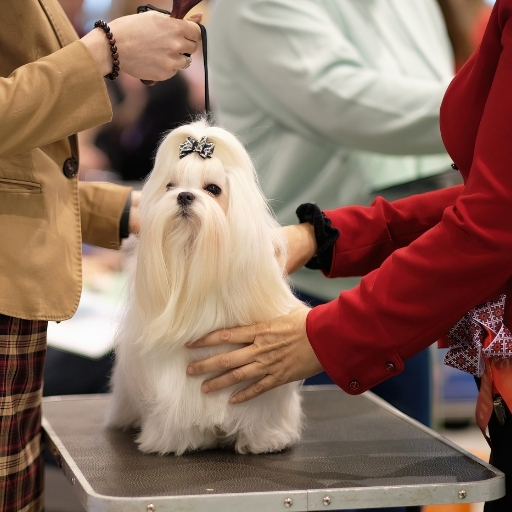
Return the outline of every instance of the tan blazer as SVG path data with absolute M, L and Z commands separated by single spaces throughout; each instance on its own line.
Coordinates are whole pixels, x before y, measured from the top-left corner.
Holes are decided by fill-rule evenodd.
M 109 248 L 120 248 L 119 222 L 130 188 L 108 184 L 78 182 L 74 169 L 78 154 L 76 132 L 110 121 L 112 112 L 103 77 L 87 48 L 78 40 L 75 32 L 56 0 L 4 0 L 0 20 L 0 313 L 30 320 L 63 320 L 72 316 L 78 306 L 81 290 L 81 241 Z

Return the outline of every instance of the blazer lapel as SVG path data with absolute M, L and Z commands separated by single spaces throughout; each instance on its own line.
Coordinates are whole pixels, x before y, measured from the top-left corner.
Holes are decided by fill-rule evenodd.
M 72 25 L 57 0 L 38 0 L 47 17 L 53 29 L 61 47 L 65 46 L 76 40 L 78 36 Z
M 47 17 L 52 27 L 61 47 L 63 47 L 78 39 L 78 36 L 71 23 L 57 0 L 38 0 Z M 76 135 L 71 135 L 68 138 L 72 155 L 75 159 L 79 160 L 78 140 Z

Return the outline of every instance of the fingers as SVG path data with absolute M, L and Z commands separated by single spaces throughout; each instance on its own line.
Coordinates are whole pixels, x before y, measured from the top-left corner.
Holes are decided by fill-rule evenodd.
M 252 345 L 251 346 L 218 355 L 205 360 L 197 361 L 190 364 L 187 369 L 187 375 L 199 375 L 228 370 L 252 363 L 254 360 L 254 349 Z
M 199 23 L 202 21 L 203 13 L 201 12 L 191 15 L 189 18 L 186 19 L 195 23 Z
M 197 20 L 195 15 L 184 21 L 185 21 L 184 36 L 186 39 L 196 43 L 201 40 L 201 30 L 197 23 L 201 22 L 202 13 L 198 13 L 201 17 Z
M 132 190 L 131 193 L 131 205 L 134 206 L 139 206 L 140 202 L 141 192 L 140 190 Z
M 281 384 L 271 375 L 267 375 L 247 388 L 236 393 L 230 397 L 229 402 L 232 404 L 237 404 L 246 402 L 261 395 L 266 392 L 279 386 Z
M 197 51 L 198 43 L 201 39 L 201 31 L 197 23 L 189 20 L 176 19 L 157 12 L 153 11 L 119 18 L 110 22 L 119 50 L 121 70 L 134 77 L 150 81 L 162 81 L 174 76 L 178 70 L 186 68 L 191 61 L 184 54 L 190 55 Z M 101 69 L 106 72 L 112 67 L 111 57 L 102 55 L 109 50 L 104 38 L 99 38 L 97 43 L 89 37 L 84 42 L 96 43 L 98 50 L 92 48 L 96 53 L 103 52 L 98 57 L 102 65 Z
M 191 66 L 192 60 L 192 59 L 190 55 L 183 55 L 184 59 L 185 59 L 185 63 L 181 69 L 185 70 L 186 69 Z
M 136 234 L 140 232 L 141 223 L 140 222 L 140 211 L 138 206 L 133 206 L 130 208 L 129 223 L 129 233 Z
M 179 53 L 183 55 L 185 54 L 192 55 L 197 49 L 198 44 L 196 41 L 190 40 L 185 38 L 177 43 L 176 50 L 174 51 L 179 51 Z
M 201 391 L 204 393 L 214 392 L 249 380 L 265 378 L 265 373 L 261 364 L 253 363 L 242 367 L 237 368 L 229 372 L 207 381 L 205 381 L 201 387 Z
M 227 329 L 223 329 L 210 333 L 201 339 L 187 345 L 190 348 L 199 348 L 229 344 L 245 344 L 252 343 L 256 336 L 259 326 L 256 324 L 250 326 Z
M 244 343 L 245 347 L 204 360 L 191 363 L 186 371 L 190 375 L 202 375 L 208 373 L 223 373 L 203 383 L 202 391 L 208 393 L 231 387 L 249 380 L 257 380 L 245 389 L 238 392 L 232 396 L 231 403 L 241 403 L 252 399 L 280 385 L 310 377 L 321 372 L 322 367 L 309 342 L 306 330 L 306 320 L 311 308 L 302 306 L 294 309 L 288 314 L 263 323 L 251 326 L 213 332 L 191 346 L 196 347 L 209 347 L 218 345 Z

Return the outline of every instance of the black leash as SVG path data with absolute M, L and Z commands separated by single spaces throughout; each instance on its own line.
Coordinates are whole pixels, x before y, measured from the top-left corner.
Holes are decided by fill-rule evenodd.
M 205 100 L 205 112 L 208 120 L 211 121 L 211 111 L 210 106 L 209 87 L 208 70 L 207 55 L 207 36 L 206 29 L 201 23 L 197 23 L 201 29 L 202 47 L 203 52 L 204 74 Z

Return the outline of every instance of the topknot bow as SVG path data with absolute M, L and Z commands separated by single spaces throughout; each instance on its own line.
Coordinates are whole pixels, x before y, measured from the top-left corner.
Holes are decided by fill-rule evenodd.
M 215 143 L 208 142 L 206 136 L 202 137 L 200 141 L 195 140 L 193 137 L 189 136 L 184 143 L 180 144 L 179 147 L 180 152 L 179 157 L 180 159 L 196 151 L 202 158 L 211 158 L 215 147 Z

